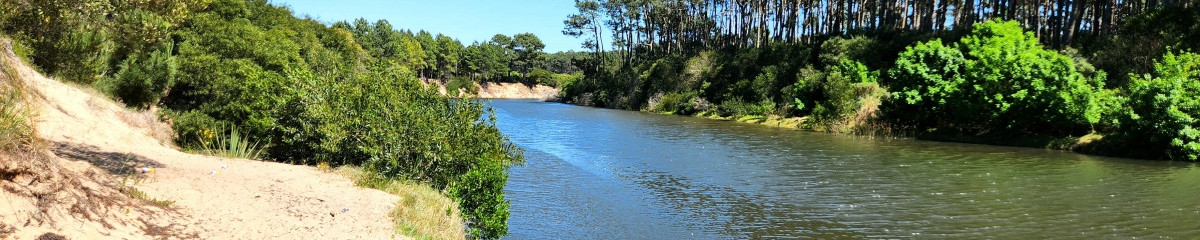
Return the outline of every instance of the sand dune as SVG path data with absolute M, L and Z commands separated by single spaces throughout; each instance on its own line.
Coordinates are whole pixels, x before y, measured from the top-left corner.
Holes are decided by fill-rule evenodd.
M 0 156 L 0 173 L 6 173 L 0 184 L 0 238 L 29 239 L 60 236 L 70 239 L 380 239 L 408 238 L 396 235 L 389 213 L 399 198 L 382 191 L 360 188 L 344 177 L 310 167 L 242 159 L 228 159 L 183 153 L 169 145 L 170 129 L 157 121 L 153 111 L 133 112 L 94 92 L 47 78 L 21 62 L 11 53 L 11 47 L 3 49 L 2 64 L 16 68 L 17 78 L 35 91 L 34 103 L 37 107 L 36 126 L 44 150 Z M 171 204 L 155 204 L 131 197 L 130 188 L 145 193 L 144 199 L 160 200 Z M 154 168 L 153 172 L 141 173 L 142 168 Z

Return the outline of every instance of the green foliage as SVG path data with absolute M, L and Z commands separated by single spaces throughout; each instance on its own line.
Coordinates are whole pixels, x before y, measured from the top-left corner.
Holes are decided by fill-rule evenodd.
M 1156 64 L 1154 78 L 1136 79 L 1130 83 L 1130 91 L 1127 114 L 1122 118 L 1119 132 L 1128 143 L 1131 149 L 1152 149 L 1148 152 L 1165 153 L 1166 157 L 1173 159 L 1200 160 L 1200 121 L 1196 118 L 1200 117 L 1200 55 L 1192 53 L 1173 54 L 1168 53 Z
M 520 71 L 528 82 L 528 74 L 537 66 L 541 65 L 545 58 L 543 50 L 545 46 L 537 36 L 531 33 L 521 33 L 513 36 L 512 41 L 509 47 L 516 55 L 512 59 L 515 70 Z
M 450 187 L 450 196 L 462 203 L 460 207 L 472 218 L 467 221 L 469 235 L 473 239 L 497 239 L 507 234 L 507 221 L 509 217 L 509 202 L 504 199 L 503 187 L 507 182 L 507 175 L 503 170 L 507 167 L 498 162 L 486 162 L 476 168 L 468 171 L 460 177 L 461 178 Z
M 69 31 L 66 36 L 54 42 L 53 49 L 40 55 L 45 57 L 40 59 L 50 65 L 45 69 L 59 78 L 85 84 L 90 84 L 102 78 L 104 73 L 108 71 L 110 58 L 114 47 L 106 31 L 92 26 L 80 26 Z
M 127 58 L 151 51 L 154 47 L 168 40 L 173 29 L 193 11 L 207 6 L 206 0 L 157 1 L 54 0 L 31 0 L 27 1 L 7 1 L 0 3 L 0 29 L 28 42 L 32 51 L 20 49 L 24 56 L 31 56 L 32 62 L 48 73 L 63 79 L 84 84 L 91 84 L 115 72 L 112 63 L 121 63 Z
M 893 115 L 889 116 L 902 125 L 907 125 L 922 128 L 929 128 L 951 123 L 955 119 L 968 118 L 960 115 L 969 113 L 960 108 L 961 104 L 957 98 L 961 96 L 961 87 L 966 87 L 962 72 L 966 60 L 960 51 L 952 47 L 943 45 L 941 40 L 935 40 L 908 47 L 906 51 L 901 53 L 894 66 L 889 72 L 890 77 L 889 87 L 897 91 L 892 93 L 891 104 L 888 109 Z
M 331 28 L 310 19 L 297 19 L 285 8 L 273 6 L 264 1 L 219 0 L 209 10 L 198 12 L 184 23 L 187 27 L 177 32 L 179 73 L 171 94 L 162 101 L 167 108 L 180 113 L 174 120 L 181 139 L 212 135 L 213 130 L 237 125 L 241 146 L 267 142 L 263 151 L 264 159 L 309 164 L 324 162 L 339 165 L 359 165 L 379 176 L 430 184 L 433 188 L 461 193 L 460 203 L 471 228 L 482 236 L 500 236 L 504 235 L 507 215 L 503 193 L 505 168 L 522 162 L 520 150 L 509 143 L 486 114 L 482 104 L 468 99 L 446 99 L 419 84 L 412 69 L 432 74 L 454 75 L 454 63 L 430 33 L 413 34 L 394 30 L 385 22 L 336 23 Z M 472 85 L 463 78 L 452 78 L 453 84 Z M 442 42 L 452 46 L 457 42 L 442 36 Z M 461 181 L 477 181 L 474 185 L 457 184 Z M 183 146 L 194 146 L 204 141 L 196 140 Z
M 557 86 L 556 77 L 554 73 L 545 70 L 539 69 L 535 69 L 530 72 L 527 76 L 528 81 L 532 83 L 550 86 Z
M 838 124 L 844 122 L 858 110 L 867 94 L 859 89 L 868 87 L 863 85 L 877 86 L 878 71 L 869 71 L 860 61 L 842 60 L 839 64 L 831 68 L 820 87 L 825 99 L 816 102 L 811 116 L 818 122 L 826 124 Z
M 98 88 L 131 107 L 145 108 L 156 104 L 168 87 L 173 85 L 178 67 L 175 57 L 171 55 L 173 44 L 169 43 L 162 44 L 159 48 L 148 54 L 131 56 L 118 65 L 118 72 L 112 76 L 103 79 L 95 84 Z
M 1129 17 L 1120 22 L 1120 29 L 1115 34 L 1098 36 L 1101 39 L 1092 44 L 1082 44 L 1087 51 L 1092 63 L 1099 69 L 1104 69 L 1113 76 L 1105 84 L 1116 87 L 1124 86 L 1135 77 L 1129 77 L 1151 72 L 1155 70 L 1156 59 L 1168 53 L 1169 49 L 1184 50 L 1200 50 L 1200 15 L 1200 7 L 1175 7 L 1159 8 Z
M 857 36 L 850 38 L 834 37 L 820 44 L 821 52 L 818 56 L 819 62 L 825 66 L 836 66 L 847 60 L 861 62 L 871 66 L 879 66 L 883 65 L 883 61 L 878 50 L 880 47 L 875 39 L 862 36 Z
M 976 25 L 971 35 L 964 37 L 953 49 L 945 47 L 936 41 L 918 45 L 904 52 L 891 72 L 893 88 L 896 92 L 895 110 L 914 110 L 914 116 L 902 117 L 922 128 L 944 126 L 973 131 L 1008 131 L 1017 134 L 1040 133 L 1078 133 L 1088 130 L 1090 125 L 1100 121 L 1097 94 L 1103 85 L 1103 79 L 1087 79 L 1078 72 L 1071 59 L 1056 52 L 1043 49 L 1033 34 L 1024 32 L 1016 22 L 991 21 Z M 952 113 L 938 113 L 941 111 L 955 111 Z
M 460 42 L 449 37 L 439 34 L 436 39 L 438 45 L 437 60 L 438 64 L 439 76 L 444 79 L 457 74 L 457 70 L 459 70 L 461 52 L 465 49 Z
M 460 89 L 465 90 L 467 94 L 477 94 L 478 90 L 474 82 L 468 79 L 461 77 L 452 77 L 451 80 L 446 82 L 445 86 L 449 95 L 452 96 L 458 96 Z
M 774 113 L 775 103 L 769 100 L 763 100 L 756 103 L 743 101 L 739 98 L 733 98 L 718 105 L 716 109 L 717 114 L 721 116 L 731 116 L 737 118 L 748 116 L 765 116 Z
M 697 103 L 701 100 L 699 100 L 696 92 L 687 92 L 683 93 L 671 93 L 653 96 L 647 105 L 647 111 L 664 113 L 668 113 L 684 115 L 690 115 L 698 112 L 702 110 L 697 108 Z
M 177 145 L 191 147 L 199 147 L 206 143 L 214 141 L 218 130 L 224 128 L 224 124 L 219 123 L 216 119 L 197 111 L 177 112 L 167 110 L 165 114 L 169 118 L 173 120 L 172 126 L 176 136 L 175 140 Z

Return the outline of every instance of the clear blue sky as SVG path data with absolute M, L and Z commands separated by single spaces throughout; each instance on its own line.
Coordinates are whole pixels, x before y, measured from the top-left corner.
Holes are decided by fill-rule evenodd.
M 385 19 L 397 29 L 426 30 L 435 34 L 440 33 L 459 40 L 465 45 L 478 41 L 482 42 L 490 39 L 495 34 L 513 35 L 518 33 L 531 32 L 538 36 L 546 45 L 545 52 L 551 52 L 573 50 L 580 51 L 582 40 L 561 34 L 563 22 L 569 14 L 577 13 L 572 0 L 359 0 L 349 1 L 327 0 L 270 0 L 272 4 L 288 6 L 300 17 L 307 15 L 322 22 L 329 23 L 344 20 L 350 21 L 362 17 L 373 23 L 379 19 Z

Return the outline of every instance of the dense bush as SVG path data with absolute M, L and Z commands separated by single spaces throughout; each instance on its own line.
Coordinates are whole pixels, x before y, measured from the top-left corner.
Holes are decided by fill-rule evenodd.
M 756 103 L 744 101 L 739 98 L 734 98 L 717 105 L 716 112 L 719 116 L 734 117 L 738 117 L 755 116 L 762 117 L 773 113 L 776 107 L 775 103 L 768 100 L 763 100 Z
M 646 107 L 647 111 L 666 113 L 685 115 L 693 114 L 699 111 L 696 106 L 698 96 L 697 96 L 696 92 L 688 92 L 684 93 L 675 93 L 659 94 L 651 97 Z
M 462 77 L 450 77 L 450 80 L 446 82 L 445 86 L 447 91 L 450 96 L 459 96 L 460 91 L 465 91 L 465 94 L 477 94 L 478 90 L 474 82 L 469 79 Z
M 894 90 L 889 107 L 890 118 L 903 125 L 925 128 L 941 126 L 947 126 L 954 123 L 953 119 L 967 118 L 965 116 L 955 116 L 968 113 L 964 111 L 951 111 L 965 106 L 955 106 L 959 103 L 957 99 L 960 95 L 965 82 L 962 76 L 965 59 L 961 52 L 956 49 L 942 44 L 941 40 L 936 40 L 920 43 L 910 47 L 899 56 L 893 68 L 889 70 L 890 79 L 885 83 Z
M 555 74 L 545 70 L 541 69 L 534 69 L 526 76 L 528 83 L 534 84 L 538 84 L 550 86 L 557 86 L 557 82 L 555 78 Z
M 183 147 L 192 148 L 197 148 L 202 144 L 210 141 L 214 139 L 219 131 L 228 127 L 223 125 L 213 118 L 208 115 L 195 111 L 177 112 L 166 110 L 164 114 L 173 120 L 172 125 L 177 143 L 188 143 Z
M 1200 159 L 1200 105 L 1200 55 L 1192 53 L 1173 54 L 1168 52 L 1156 66 L 1153 78 L 1136 78 L 1130 83 L 1127 113 L 1121 119 L 1120 138 L 1139 152 L 1164 153 L 1168 158 L 1194 160 Z M 1150 155 L 1145 157 L 1162 157 Z
M 857 61 L 869 66 L 882 66 L 884 61 L 879 50 L 882 46 L 875 39 L 862 36 L 855 36 L 850 38 L 835 37 L 825 41 L 820 45 L 821 51 L 818 57 L 820 63 L 825 66 L 835 66 L 840 64 L 845 61 Z
M 1032 33 L 1025 33 L 1016 22 L 992 21 L 975 25 L 973 32 L 949 49 L 936 41 L 918 45 L 902 54 L 891 72 L 893 88 L 897 93 L 894 110 L 916 111 L 903 114 L 916 114 L 906 123 L 915 123 L 922 127 L 936 127 L 941 126 L 976 132 L 1002 131 L 1017 134 L 1043 133 L 1058 134 L 1079 133 L 1090 129 L 1090 125 L 1100 121 L 1097 95 L 1103 85 L 1103 79 L 1088 79 L 1078 72 L 1071 58 L 1042 48 Z M 954 111 L 954 113 L 943 113 L 939 111 Z
M 163 94 L 174 82 L 178 67 L 174 56 L 172 56 L 173 44 L 169 43 L 162 44 L 159 48 L 148 54 L 133 55 L 121 62 L 118 66 L 118 70 L 115 74 L 96 83 L 98 88 L 131 107 L 145 108 L 158 103 Z
M 818 122 L 825 124 L 840 124 L 853 115 L 861 106 L 866 97 L 879 97 L 877 96 L 870 96 L 872 92 L 859 91 L 860 88 L 870 88 L 863 85 L 878 86 L 878 72 L 869 70 L 860 62 L 849 60 L 842 60 L 839 64 L 831 68 L 820 87 L 825 98 L 816 102 L 811 116 Z

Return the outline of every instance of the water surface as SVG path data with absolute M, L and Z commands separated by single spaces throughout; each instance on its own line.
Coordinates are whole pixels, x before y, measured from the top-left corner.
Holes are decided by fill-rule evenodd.
M 714 239 L 837 238 L 1040 239 L 1051 238 L 1084 239 L 1168 238 L 1189 239 L 1200 237 L 1200 167 L 1193 163 L 1105 158 L 1048 150 L 908 140 L 882 140 L 789 130 L 721 121 L 521 100 L 492 100 L 487 104 L 496 109 L 498 127 L 526 152 L 527 164 L 511 168 L 506 193 L 512 203 L 509 239 Z

